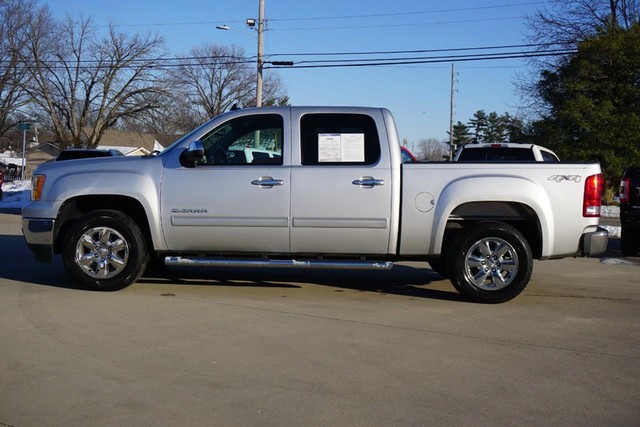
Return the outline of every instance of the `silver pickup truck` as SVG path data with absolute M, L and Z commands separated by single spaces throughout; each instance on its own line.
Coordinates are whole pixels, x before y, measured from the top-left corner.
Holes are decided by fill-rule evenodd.
M 391 269 L 394 261 L 425 260 L 469 300 L 494 303 L 511 300 L 525 288 L 532 274 L 533 260 L 600 254 L 607 248 L 608 232 L 598 227 L 603 183 L 599 164 L 551 163 L 403 163 L 395 123 L 389 110 L 378 108 L 270 107 L 234 111 L 215 117 L 158 154 L 145 157 L 119 157 L 52 162 L 39 167 L 33 174 L 32 202 L 22 210 L 23 233 L 36 258 L 45 262 L 60 253 L 68 273 L 77 283 L 95 290 L 118 290 L 138 280 L 150 263 L 211 267 L 236 266 L 352 269 Z M 245 149 L 252 149 L 253 156 L 237 155 Z

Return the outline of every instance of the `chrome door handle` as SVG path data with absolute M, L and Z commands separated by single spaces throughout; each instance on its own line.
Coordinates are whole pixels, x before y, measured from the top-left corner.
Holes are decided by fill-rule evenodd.
M 260 187 L 261 188 L 271 188 L 274 186 L 282 186 L 284 183 L 284 181 L 279 179 L 273 179 L 275 178 L 269 176 L 265 176 L 251 182 L 253 184 L 251 185 L 256 185 Z
M 358 186 L 371 188 L 375 186 L 379 186 L 384 185 L 384 180 L 380 179 L 376 179 L 372 177 L 368 176 L 364 177 L 362 177 L 353 181 L 352 182 L 353 185 L 358 185 Z

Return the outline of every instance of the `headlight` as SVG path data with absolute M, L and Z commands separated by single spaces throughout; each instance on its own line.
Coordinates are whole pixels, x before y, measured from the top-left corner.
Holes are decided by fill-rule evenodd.
M 36 201 L 40 200 L 46 179 L 46 175 L 33 175 L 31 180 L 32 184 L 31 201 Z

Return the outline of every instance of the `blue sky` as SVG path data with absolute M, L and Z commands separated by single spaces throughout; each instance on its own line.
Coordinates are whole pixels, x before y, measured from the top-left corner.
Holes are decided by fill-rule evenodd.
M 524 15 L 545 7 L 545 1 L 521 0 L 451 0 L 447 2 L 426 0 L 364 1 L 329 0 L 316 1 L 265 0 L 265 17 L 268 21 L 265 36 L 265 55 L 328 52 L 357 52 L 442 49 L 523 44 L 525 40 Z M 388 107 L 397 120 L 400 137 L 415 143 L 422 138 L 447 139 L 449 120 L 451 62 L 432 64 L 339 68 L 285 69 L 278 72 L 294 105 L 354 105 Z M 226 25 L 248 32 L 244 19 L 258 16 L 258 0 L 197 0 L 181 1 L 159 0 L 48 0 L 47 4 L 55 16 L 63 18 L 64 14 L 90 16 L 96 26 L 117 25 L 119 29 L 128 32 L 156 32 L 164 38 L 171 53 L 177 56 L 205 43 L 234 44 L 244 47 L 246 55 L 256 55 L 256 38 L 237 31 L 223 31 L 215 29 L 216 25 Z M 519 101 L 514 84 L 517 74 L 528 71 L 523 59 L 456 62 L 454 120 L 466 122 L 478 109 L 519 114 Z M 300 60 L 298 56 L 281 55 L 274 60 Z

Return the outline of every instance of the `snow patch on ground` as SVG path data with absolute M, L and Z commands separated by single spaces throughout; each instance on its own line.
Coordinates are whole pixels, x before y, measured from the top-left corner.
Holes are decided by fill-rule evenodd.
M 602 206 L 601 209 L 601 215 L 602 217 L 615 218 L 619 217 L 620 210 L 619 206 L 615 206 L 612 205 L 608 206 Z
M 31 181 L 27 180 L 21 181 L 6 182 L 2 184 L 2 189 L 3 195 L 0 201 L 0 208 L 22 208 L 30 202 L 31 192 Z
M 614 265 L 638 265 L 638 262 L 633 260 L 622 258 L 602 258 L 600 261 L 601 264 Z

